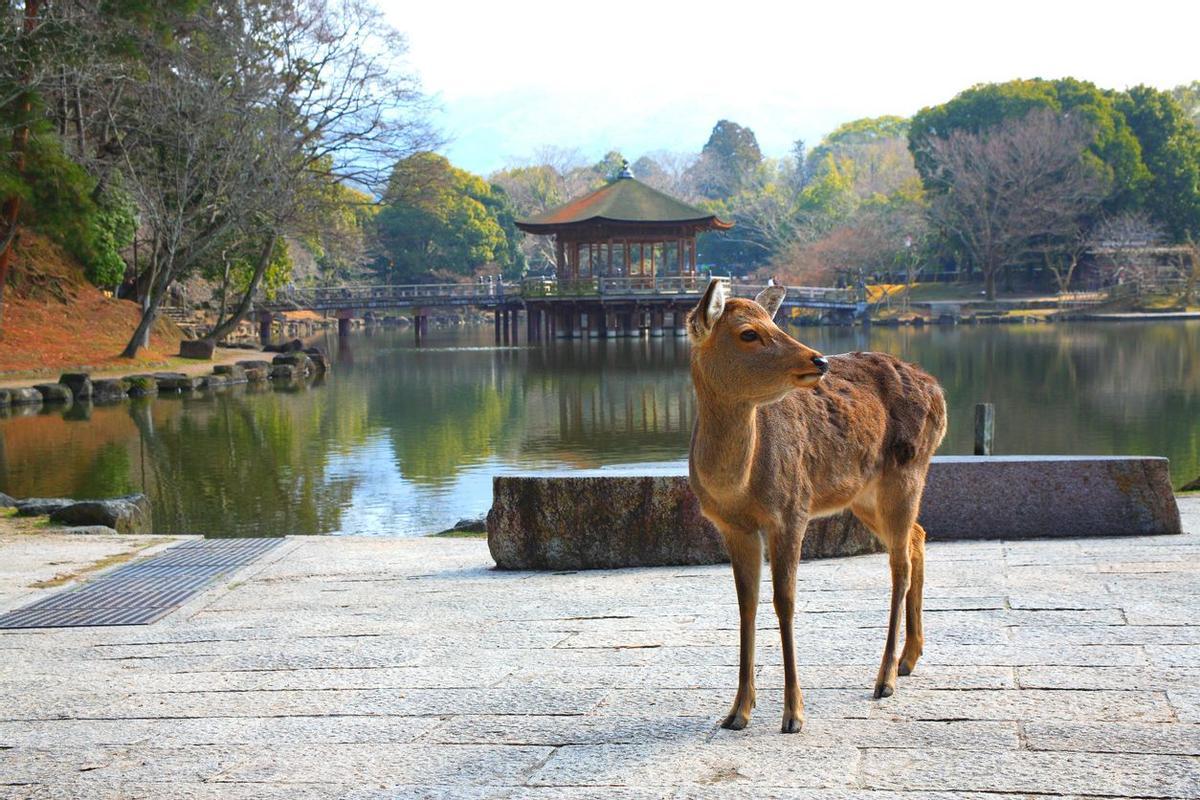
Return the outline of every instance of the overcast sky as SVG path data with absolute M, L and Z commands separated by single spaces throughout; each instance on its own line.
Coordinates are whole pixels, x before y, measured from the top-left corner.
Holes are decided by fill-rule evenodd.
M 1004 2 L 887 2 L 766 3 L 755 0 L 726 0 L 722 3 L 609 0 L 599 3 L 516 0 L 492 3 L 438 0 L 415 3 L 379 0 L 396 27 L 408 35 L 411 65 L 440 107 L 438 122 L 450 141 L 443 151 L 459 166 L 481 174 L 529 157 L 541 146 L 577 148 L 591 160 L 617 148 L 632 160 L 652 150 L 699 151 L 716 121 L 724 117 L 753 128 L 766 155 L 783 156 L 798 137 L 812 145 L 843 121 L 887 114 L 909 116 L 922 107 L 942 102 L 974 83 L 1033 77 L 1075 77 L 1119 90 L 1142 82 L 1165 89 L 1200 78 L 1200 2 L 1148 0 L 1118 3 L 1011 0 Z

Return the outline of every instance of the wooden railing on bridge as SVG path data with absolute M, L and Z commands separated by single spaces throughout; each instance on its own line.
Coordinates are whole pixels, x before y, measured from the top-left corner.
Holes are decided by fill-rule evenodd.
M 398 285 L 349 285 L 326 287 L 284 289 L 274 299 L 260 301 L 259 308 L 269 311 L 298 309 L 329 310 L 390 308 L 412 306 L 470 305 L 492 307 L 520 300 L 565 298 L 630 299 L 697 297 L 702 294 L 710 279 L 708 275 L 597 277 L 565 282 L 550 278 L 527 278 L 520 282 Z M 853 290 L 821 287 L 789 287 L 785 304 L 830 308 L 850 308 L 857 305 Z M 763 287 L 732 283 L 732 294 L 739 297 L 754 297 Z

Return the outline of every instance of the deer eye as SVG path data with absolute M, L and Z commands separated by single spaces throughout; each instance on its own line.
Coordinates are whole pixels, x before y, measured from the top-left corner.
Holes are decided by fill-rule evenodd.
M 758 333 L 752 329 L 748 329 L 741 332 L 739 336 L 742 341 L 749 342 L 757 341 L 759 337 Z

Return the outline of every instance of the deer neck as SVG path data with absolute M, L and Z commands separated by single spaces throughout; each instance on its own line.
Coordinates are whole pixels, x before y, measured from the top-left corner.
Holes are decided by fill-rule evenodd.
M 756 404 L 747 402 L 733 402 L 721 401 L 705 392 L 698 391 L 698 412 L 694 431 L 691 456 L 694 469 L 707 491 L 716 494 L 740 493 L 749 487 L 753 459 L 758 443 Z

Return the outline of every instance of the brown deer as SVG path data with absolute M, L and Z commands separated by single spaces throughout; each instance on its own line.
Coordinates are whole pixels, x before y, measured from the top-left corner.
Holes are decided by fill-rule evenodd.
M 892 585 L 888 630 L 873 697 L 891 696 L 898 676 L 910 674 L 922 652 L 922 597 L 925 532 L 916 520 L 929 463 L 946 430 L 946 408 L 940 384 L 920 369 L 883 353 L 855 353 L 826 357 L 798 342 L 772 322 L 787 292 L 783 287 L 769 286 L 753 301 L 728 297 L 723 283 L 715 278 L 686 321 L 692 345 L 691 372 L 699 406 L 689 452 L 689 479 L 704 514 L 722 534 L 731 557 L 740 613 L 739 685 L 733 706 L 721 727 L 738 730 L 747 726 L 755 700 L 754 671 L 755 623 L 762 562 L 762 537 L 766 536 L 783 654 L 785 681 L 782 732 L 797 733 L 803 724 L 803 699 L 796 672 L 793 632 L 796 575 L 807 521 L 850 509 L 888 549 Z M 902 610 L 907 620 L 904 647 L 897 663 L 896 648 Z

